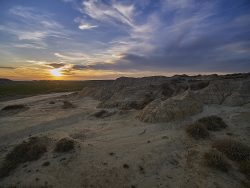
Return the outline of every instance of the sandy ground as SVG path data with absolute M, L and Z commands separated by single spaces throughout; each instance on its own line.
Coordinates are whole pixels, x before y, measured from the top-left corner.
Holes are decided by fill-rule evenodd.
M 204 106 L 203 112 L 180 121 L 153 124 L 140 122 L 136 118 L 137 110 L 124 111 L 113 109 L 106 109 L 114 114 L 104 118 L 98 118 L 92 115 L 101 110 L 96 107 L 100 102 L 89 98 L 68 97 L 66 92 L 62 94 L 52 94 L 26 98 L 0 103 L 1 108 L 10 104 L 26 104 L 29 108 L 25 111 L 0 117 L 0 163 L 6 154 L 17 144 L 31 136 L 38 136 L 45 135 L 52 139 L 49 146 L 49 150 L 41 159 L 21 165 L 8 177 L 0 180 L 0 185 L 6 187 L 10 185 L 38 187 L 45 185 L 49 187 L 66 187 L 125 188 L 155 188 L 159 187 L 201 188 L 227 188 L 244 187 L 242 182 L 246 181 L 246 177 L 238 171 L 234 163 L 228 173 L 206 167 L 202 162 L 202 155 L 211 148 L 211 144 L 216 138 L 230 137 L 250 145 L 250 109 L 246 107 L 230 107 L 214 105 Z M 223 118 L 228 125 L 227 129 L 217 132 L 213 132 L 209 139 L 196 141 L 185 134 L 185 126 L 199 118 L 209 115 L 217 115 Z M 52 152 L 56 141 L 65 137 L 70 137 L 76 141 L 76 147 L 74 151 L 60 154 Z M 77 107 L 70 109 L 62 109 L 62 102 L 66 99 L 73 103 Z M 50 162 L 49 166 L 41 166 L 46 161 Z M 53 100 L 56 104 L 48 104 Z

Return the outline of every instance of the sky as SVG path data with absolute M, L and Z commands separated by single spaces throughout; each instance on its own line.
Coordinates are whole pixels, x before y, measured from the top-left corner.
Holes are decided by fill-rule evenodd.
M 75 80 L 100 79 L 112 79 L 122 76 L 140 77 L 144 76 L 161 75 L 171 76 L 177 74 L 206 74 L 215 73 L 222 74 L 240 72 L 250 72 L 250 0 L 0 0 L 0 77 L 18 80 L 47 80 L 52 79 Z

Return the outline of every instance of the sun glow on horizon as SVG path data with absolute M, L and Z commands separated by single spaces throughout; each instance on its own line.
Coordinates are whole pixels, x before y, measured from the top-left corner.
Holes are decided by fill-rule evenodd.
M 50 73 L 55 77 L 61 77 L 62 76 L 61 69 L 59 68 L 55 69 L 50 70 Z

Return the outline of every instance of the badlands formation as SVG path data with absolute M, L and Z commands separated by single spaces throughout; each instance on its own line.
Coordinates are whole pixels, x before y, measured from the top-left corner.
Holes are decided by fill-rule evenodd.
M 231 188 L 250 186 L 250 94 L 250 74 L 234 74 L 230 75 L 185 76 L 187 75 L 168 77 L 159 76 L 139 78 L 132 78 L 122 77 L 112 81 L 91 81 L 80 92 L 70 93 L 59 93 L 25 98 L 16 100 L 0 102 L 0 123 L 0 187 L 22 187 L 121 188 Z

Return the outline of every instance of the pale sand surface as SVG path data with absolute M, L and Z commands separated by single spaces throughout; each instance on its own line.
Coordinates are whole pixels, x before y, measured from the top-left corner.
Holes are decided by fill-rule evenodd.
M 250 111 L 248 107 L 230 107 L 219 105 L 208 105 L 204 107 L 202 112 L 179 121 L 175 121 L 167 123 L 145 123 L 137 120 L 138 110 L 128 110 L 106 109 L 115 113 L 109 117 L 99 118 L 92 115 L 101 110 L 97 108 L 99 101 L 86 97 L 79 98 L 74 96 L 65 96 L 70 93 L 60 93 L 31 97 L 0 103 L 0 108 L 12 104 L 26 104 L 30 109 L 19 113 L 0 117 L 0 163 L 6 154 L 17 144 L 31 136 L 47 136 L 52 139 L 49 145 L 49 150 L 43 157 L 36 161 L 23 164 L 13 171 L 10 176 L 0 180 L 2 186 L 14 185 L 34 187 L 44 185 L 51 187 L 87 187 L 106 188 L 135 187 L 140 188 L 173 187 L 193 188 L 197 187 L 216 188 L 229 188 L 244 187 L 241 182 L 246 180 L 245 176 L 238 171 L 235 165 L 226 173 L 204 166 L 201 157 L 211 147 L 211 143 L 217 138 L 230 137 L 250 145 Z M 204 140 L 193 140 L 185 134 L 185 126 L 199 118 L 209 115 L 217 115 L 223 118 L 228 125 L 227 129 L 217 132 L 211 132 L 211 138 Z M 75 150 L 68 153 L 57 154 L 53 150 L 56 141 L 65 137 L 69 137 L 75 140 L 76 144 Z M 77 108 L 67 109 L 62 109 L 63 100 L 70 100 Z M 41 166 L 46 161 L 50 162 L 49 166 Z M 56 104 L 48 104 L 53 100 Z M 125 163 L 128 167 L 124 168 Z

